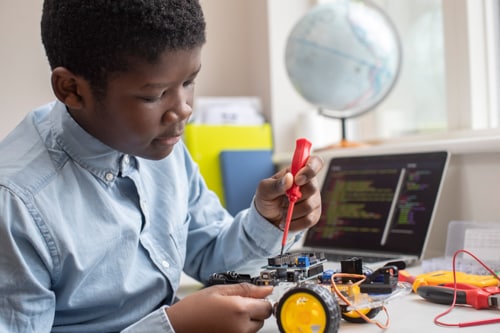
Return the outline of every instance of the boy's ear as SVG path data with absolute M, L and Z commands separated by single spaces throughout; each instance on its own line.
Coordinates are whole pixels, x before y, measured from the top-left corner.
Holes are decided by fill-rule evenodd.
M 82 78 L 76 75 L 65 67 L 57 67 L 52 71 L 51 80 L 53 90 L 56 97 L 70 109 L 81 109 L 84 105 L 85 96 L 84 96 L 86 89 L 85 90 L 86 81 Z

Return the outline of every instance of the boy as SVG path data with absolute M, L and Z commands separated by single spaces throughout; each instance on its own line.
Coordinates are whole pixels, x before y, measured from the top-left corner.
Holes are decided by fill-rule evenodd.
M 174 303 L 181 271 L 203 282 L 214 272 L 260 267 L 262 259 L 279 253 L 287 199 L 284 194 L 294 181 L 286 169 L 259 183 L 252 206 L 232 218 L 221 206 L 215 194 L 208 190 L 181 140 L 184 128 L 192 112 L 194 81 L 201 67 L 201 48 L 205 41 L 205 21 L 197 0 L 45 0 L 41 22 L 42 39 L 52 71 L 51 82 L 57 100 L 31 112 L 0 145 L 0 258 L 0 332 L 257 332 L 271 313 L 271 305 L 264 299 L 273 289 L 246 284 L 208 287 Z M 304 195 L 295 207 L 291 230 L 296 232 L 317 223 L 320 212 L 320 198 L 315 176 L 322 166 L 320 158 L 312 157 L 294 179 Z M 290 243 L 300 235 L 293 232 Z

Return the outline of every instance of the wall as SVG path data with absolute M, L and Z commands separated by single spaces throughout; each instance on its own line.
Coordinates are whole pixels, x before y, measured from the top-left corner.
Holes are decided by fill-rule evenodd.
M 268 41 L 268 29 L 266 17 L 267 9 L 267 0 L 201 0 L 207 23 L 207 41 L 202 54 L 202 69 L 196 81 L 196 96 L 258 96 L 262 98 L 264 112 L 268 120 L 270 116 L 269 101 L 270 97 L 269 78 Z
M 200 0 L 205 12 L 207 24 L 207 43 L 204 48 L 202 59 L 202 70 L 196 83 L 196 96 L 261 96 L 266 117 L 270 119 L 270 88 L 268 50 L 269 42 L 267 36 L 267 0 Z M 50 71 L 40 38 L 40 29 L 39 25 L 43 0 L 32 1 L 2 0 L 0 4 L 0 85 L 0 139 L 4 137 L 30 110 L 54 99 L 50 84 Z
M 0 102 L 0 139 L 4 137 L 31 109 L 52 100 L 53 96 L 50 85 L 50 75 L 48 63 L 45 56 L 40 39 L 40 29 L 39 24 L 42 1 L 1 0 L 0 5 Z

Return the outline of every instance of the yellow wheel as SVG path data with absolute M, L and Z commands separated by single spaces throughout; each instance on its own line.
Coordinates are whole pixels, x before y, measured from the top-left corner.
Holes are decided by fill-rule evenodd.
M 340 312 L 336 298 L 331 293 L 329 290 L 320 285 L 314 284 L 305 284 L 287 291 L 280 300 L 277 307 L 276 312 L 277 322 L 281 333 L 337 333 L 340 320 Z
M 347 321 L 349 322 L 356 323 L 365 323 L 366 321 L 360 316 L 358 312 L 354 311 L 350 311 L 348 312 L 342 312 L 342 318 Z M 360 312 L 364 315 L 370 319 L 374 317 L 380 312 L 381 308 L 382 307 L 378 307 L 374 308 L 370 308 L 357 310 Z

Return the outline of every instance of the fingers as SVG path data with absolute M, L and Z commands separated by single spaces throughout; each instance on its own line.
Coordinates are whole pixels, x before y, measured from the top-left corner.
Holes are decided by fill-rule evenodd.
M 322 168 L 324 163 L 322 158 L 315 156 L 311 156 L 305 166 L 297 172 L 294 179 L 288 168 L 282 169 L 271 177 L 263 180 L 259 184 L 256 194 L 264 200 L 270 201 L 284 195 L 288 189 L 290 189 L 295 181 L 296 185 L 302 186 L 313 180 Z
M 294 178 L 288 168 L 281 170 L 270 178 L 262 180 L 257 191 L 265 200 L 271 200 L 285 194 L 287 190 L 291 188 L 294 182 L 299 186 L 303 186 L 315 179 L 317 175 L 324 165 L 323 159 L 318 156 L 311 156 L 308 160 L 305 166 L 298 171 Z
M 248 319 L 242 329 L 233 332 L 257 332 L 264 326 L 265 320 L 269 318 L 272 314 L 272 307 L 271 303 L 263 299 L 244 298 L 244 306 L 246 314 Z
M 302 196 L 295 204 L 290 230 L 295 231 L 304 229 L 313 225 L 318 221 L 321 209 L 321 201 L 318 181 L 316 177 L 318 173 L 322 168 L 324 163 L 322 158 L 313 155 L 308 160 L 305 166 L 298 171 L 294 179 L 288 168 L 281 170 L 273 176 L 260 182 L 256 193 L 255 206 L 261 215 L 276 226 L 284 225 L 287 212 L 288 202 L 286 191 L 291 188 L 294 182 L 299 185 Z
M 298 171 L 294 180 L 296 184 L 300 186 L 300 190 L 302 194 L 301 198 L 295 203 L 290 230 L 295 231 L 302 230 L 310 227 L 318 221 L 321 213 L 321 198 L 318 180 L 316 176 L 322 168 L 324 164 L 323 159 L 317 156 L 311 156 L 307 162 L 305 167 Z
M 166 311 L 172 325 L 177 333 L 190 332 L 216 332 L 221 333 L 246 332 L 250 333 L 257 332 L 264 324 L 264 320 L 268 318 L 272 315 L 272 307 L 271 303 L 263 299 L 273 291 L 272 287 L 263 287 L 245 283 L 230 285 L 217 285 L 208 287 L 186 297 L 169 307 Z
M 271 177 L 261 181 L 257 190 L 257 195 L 261 196 L 265 200 L 273 200 L 282 196 L 287 192 L 285 191 L 292 186 L 293 182 L 293 176 L 287 169 L 283 169 Z
M 318 156 L 312 155 L 308 160 L 305 167 L 299 170 L 296 175 L 294 180 L 297 185 L 301 186 L 305 184 L 316 177 L 316 176 L 323 167 L 324 163 L 323 159 Z
M 229 296 L 238 296 L 254 298 L 264 298 L 272 292 L 273 288 L 272 286 L 257 286 L 252 284 L 246 283 L 236 283 L 238 284 L 222 285 L 217 285 L 213 287 L 222 289 L 218 293 Z
M 283 169 L 272 177 L 261 181 L 257 189 L 256 196 L 255 205 L 258 212 L 269 221 L 275 225 L 278 226 L 285 216 L 283 214 L 286 210 L 289 201 L 285 195 L 286 189 L 291 187 L 293 183 L 293 176 L 284 169 Z
M 249 298 L 245 300 L 247 303 L 246 308 L 248 312 L 249 317 L 252 321 L 261 322 L 268 318 L 272 315 L 272 306 L 270 302 L 263 299 L 255 299 Z
M 290 231 L 295 231 L 302 230 L 308 228 L 312 226 L 318 221 L 321 214 L 321 198 L 319 192 L 315 192 L 306 200 L 300 200 L 295 204 L 291 221 L 290 227 Z
M 247 283 L 240 283 L 238 284 L 217 286 L 221 288 L 220 293 L 227 296 L 239 296 L 245 298 L 246 306 L 251 319 L 260 321 L 266 319 L 271 315 L 272 309 L 270 302 L 266 301 L 264 298 L 272 293 L 273 287 L 271 286 L 258 286 Z

